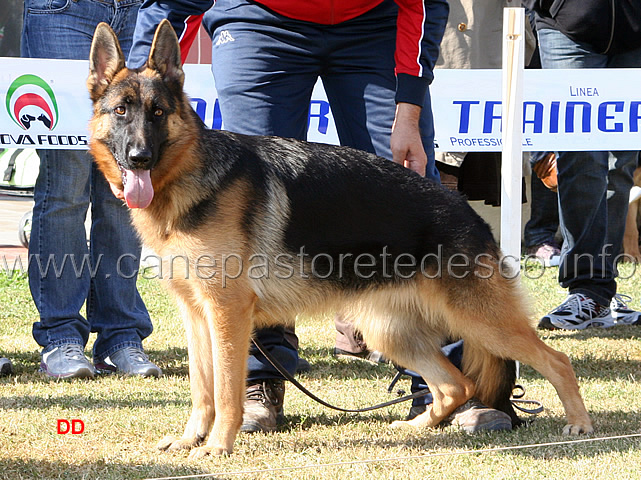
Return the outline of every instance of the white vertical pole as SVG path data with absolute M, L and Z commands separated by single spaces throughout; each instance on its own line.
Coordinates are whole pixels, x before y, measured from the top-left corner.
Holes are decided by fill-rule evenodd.
M 524 62 L 524 32 L 525 12 L 523 8 L 504 8 L 502 59 L 502 141 L 503 145 L 501 179 L 501 232 L 500 245 L 505 257 L 504 267 L 509 266 L 515 276 L 520 268 L 521 235 L 522 159 L 523 92 Z M 516 377 L 520 378 L 520 364 L 516 361 Z
M 521 209 L 522 187 L 522 144 L 524 53 L 524 32 L 525 12 L 523 8 L 504 8 L 502 63 L 502 141 L 503 145 L 502 156 L 501 187 L 501 232 L 500 245 L 505 257 L 504 267 L 511 267 L 515 275 L 519 270 L 519 263 L 521 248 Z

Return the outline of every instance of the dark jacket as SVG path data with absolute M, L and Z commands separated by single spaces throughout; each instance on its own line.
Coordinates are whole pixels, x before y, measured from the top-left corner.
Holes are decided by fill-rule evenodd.
M 535 12 L 537 29 L 551 28 L 561 32 L 576 42 L 589 44 L 596 53 L 611 54 L 626 52 L 641 47 L 641 0 L 523 0 L 524 5 Z

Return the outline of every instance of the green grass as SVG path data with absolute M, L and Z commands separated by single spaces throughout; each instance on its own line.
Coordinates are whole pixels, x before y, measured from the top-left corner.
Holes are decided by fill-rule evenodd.
M 17 374 L 0 379 L 0 478 L 130 479 L 216 474 L 205 478 L 380 479 L 431 478 L 464 479 L 491 478 L 599 478 L 626 479 L 641 478 L 641 437 L 487 452 L 481 450 L 567 441 L 560 433 L 564 423 L 562 407 L 551 385 L 529 367 L 522 366 L 520 382 L 527 388 L 526 398 L 541 400 L 546 410 L 527 427 L 516 431 L 468 436 L 452 428 L 417 432 L 389 429 L 389 422 L 403 418 L 410 406 L 403 404 L 361 415 L 342 414 L 318 405 L 290 386 L 286 396 L 287 423 L 276 434 L 239 435 L 232 456 L 188 461 L 186 453 L 164 453 L 154 450 L 155 443 L 166 434 L 180 434 L 190 409 L 185 337 L 175 306 L 157 281 L 140 279 L 141 291 L 154 320 L 155 331 L 145 342 L 145 349 L 167 374 L 159 380 L 113 375 L 90 380 L 52 381 L 37 373 L 39 350 L 31 335 L 31 325 L 37 318 L 25 277 L 0 275 L 0 352 L 12 359 Z M 571 357 L 597 431 L 590 438 L 641 434 L 641 326 L 577 332 L 541 332 L 546 342 Z M 386 401 L 393 397 L 385 391 L 395 371 L 390 367 L 333 359 L 334 328 L 331 319 L 301 319 L 297 326 L 303 356 L 313 365 L 311 372 L 299 376 L 302 383 L 328 401 L 348 408 Z M 533 317 L 540 316 L 560 302 L 566 293 L 558 287 L 554 269 L 547 269 L 540 278 L 524 278 L 523 283 L 532 300 Z M 627 266 L 619 291 L 633 297 L 633 307 L 640 308 L 641 276 Z M 86 428 L 82 435 L 57 435 L 56 419 L 82 418 Z M 409 390 L 409 381 L 403 380 L 396 387 Z

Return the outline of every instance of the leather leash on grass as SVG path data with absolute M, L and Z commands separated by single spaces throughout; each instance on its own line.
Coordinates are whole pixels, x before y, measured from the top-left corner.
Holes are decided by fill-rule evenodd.
M 258 339 L 252 337 L 252 341 L 261 354 L 265 356 L 272 365 L 285 379 L 289 381 L 302 392 L 317 402 L 326 407 L 343 412 L 352 413 L 360 413 L 374 410 L 422 397 L 430 393 L 429 389 L 424 389 L 409 395 L 406 395 L 399 398 L 371 406 L 355 409 L 348 409 L 335 406 L 323 400 L 311 392 L 296 380 L 262 344 Z M 511 401 L 514 407 L 525 413 L 532 414 L 537 414 L 543 411 L 543 407 L 540 402 L 532 400 L 521 400 L 525 393 L 525 389 L 520 385 L 515 385 L 515 389 L 519 389 L 522 391 L 517 395 L 513 395 Z M 403 373 L 400 370 L 395 376 L 388 388 L 389 393 Z M 533 409 L 527 409 L 516 404 L 538 405 Z
M 297 381 L 267 350 L 258 339 L 253 338 L 252 341 L 257 348 L 267 359 L 281 375 L 309 397 L 322 405 L 335 410 L 350 413 L 358 413 L 370 411 L 393 405 L 402 402 L 427 395 L 430 389 L 424 389 L 418 392 L 389 401 L 372 406 L 356 409 L 348 409 L 335 406 L 319 398 Z

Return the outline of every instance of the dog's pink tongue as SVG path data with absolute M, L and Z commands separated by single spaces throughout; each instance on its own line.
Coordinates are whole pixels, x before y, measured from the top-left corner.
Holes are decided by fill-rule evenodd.
M 150 176 L 150 170 L 126 170 L 126 174 L 124 188 L 124 194 L 128 207 L 133 208 L 146 208 L 151 202 L 154 196 L 154 192 Z

